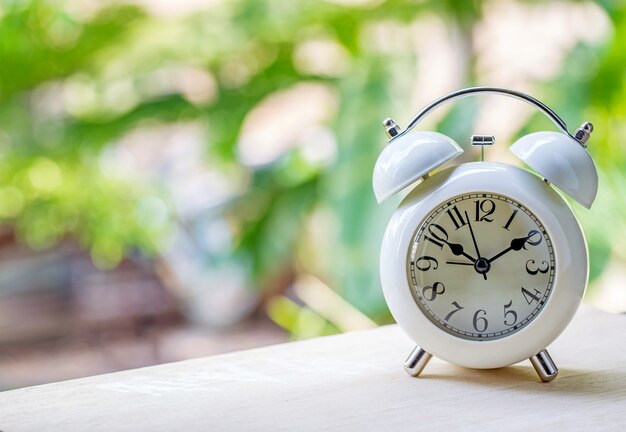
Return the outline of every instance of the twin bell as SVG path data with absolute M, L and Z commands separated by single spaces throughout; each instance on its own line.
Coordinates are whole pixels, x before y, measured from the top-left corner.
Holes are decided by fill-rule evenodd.
M 590 208 L 596 197 L 598 185 L 598 177 L 596 167 L 586 148 L 586 143 L 593 129 L 592 123 L 585 123 L 572 135 L 568 133 L 564 122 L 552 111 L 543 104 L 526 95 L 508 90 L 506 95 L 525 100 L 536 107 L 545 114 L 560 128 L 562 132 L 546 131 L 536 132 L 519 138 L 510 148 L 513 153 L 546 180 L 586 208 Z M 438 132 L 413 130 L 414 126 L 430 111 L 445 101 L 477 92 L 501 93 L 501 89 L 477 87 L 463 90 L 433 102 L 414 117 L 407 128 L 402 132 L 392 119 L 385 120 L 384 124 L 389 140 L 387 147 L 380 154 L 376 162 L 373 175 L 373 188 L 378 204 L 422 178 L 426 178 L 429 173 L 463 153 L 463 149 L 451 138 Z M 493 137 L 474 136 L 471 143 L 480 145 L 493 143 Z

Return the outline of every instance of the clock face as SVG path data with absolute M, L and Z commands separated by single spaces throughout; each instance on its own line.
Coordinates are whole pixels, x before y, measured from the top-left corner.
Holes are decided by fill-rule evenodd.
M 432 210 L 418 227 L 411 241 L 407 257 L 407 274 L 413 297 L 424 314 L 436 325 L 448 333 L 461 338 L 480 341 L 504 338 L 524 328 L 541 312 L 551 293 L 555 274 L 555 260 L 551 239 L 541 221 L 522 204 L 506 196 L 483 192 L 458 195 Z

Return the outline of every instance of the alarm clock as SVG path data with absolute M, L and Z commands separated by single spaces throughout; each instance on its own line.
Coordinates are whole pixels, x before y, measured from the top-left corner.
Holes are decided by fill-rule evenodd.
M 585 207 L 590 208 L 597 194 L 598 178 L 594 162 L 586 150 L 586 143 L 593 129 L 591 123 L 584 123 L 572 136 L 563 120 L 542 102 L 524 93 L 497 87 L 473 87 L 452 93 L 432 102 L 419 112 L 403 131 L 391 118 L 383 122 L 390 141 L 378 157 L 373 174 L 373 189 L 378 203 L 412 185 L 411 190 L 393 214 L 385 232 L 381 247 L 380 272 L 385 299 L 397 323 L 417 345 L 405 362 L 405 369 L 411 376 L 418 376 L 433 356 L 464 367 L 484 369 L 508 366 L 529 358 L 542 381 L 552 381 L 559 371 L 545 348 L 568 326 L 582 300 L 588 277 L 588 252 L 583 232 L 572 210 L 557 189 Z M 443 104 L 459 98 L 486 94 L 502 95 L 527 102 L 550 119 L 560 131 L 537 132 L 521 137 L 509 149 L 535 172 L 505 163 L 484 161 L 484 146 L 495 145 L 495 137 L 475 134 L 470 141 L 482 149 L 481 161 L 460 164 L 433 172 L 462 153 L 462 149 L 453 139 L 438 132 L 415 130 L 415 126 L 430 112 Z

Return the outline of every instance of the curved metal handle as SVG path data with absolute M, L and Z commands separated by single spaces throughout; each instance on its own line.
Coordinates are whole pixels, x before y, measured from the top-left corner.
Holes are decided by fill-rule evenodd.
M 575 139 L 569 132 L 566 124 L 555 112 L 542 102 L 524 93 L 509 89 L 497 87 L 484 86 L 480 87 L 473 87 L 464 89 L 451 93 L 432 102 L 415 115 L 408 124 L 405 130 L 395 136 L 401 136 L 413 129 L 425 116 L 439 106 L 447 102 L 458 99 L 479 94 L 496 94 L 510 97 L 524 101 L 536 108 L 552 121 L 562 132 Z

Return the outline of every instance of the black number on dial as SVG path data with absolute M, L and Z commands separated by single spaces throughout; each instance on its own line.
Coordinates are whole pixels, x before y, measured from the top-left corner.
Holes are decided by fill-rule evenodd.
M 531 259 L 527 261 L 526 266 L 526 271 L 531 275 L 536 275 L 539 273 L 545 274 L 549 271 L 550 267 L 549 263 L 545 260 L 541 262 L 541 266 L 537 266 L 535 260 Z M 535 269 L 530 268 L 535 266 Z
M 518 317 L 517 312 L 508 308 L 511 308 L 512 304 L 512 299 L 508 304 L 504 305 L 504 324 L 510 326 L 514 325 L 517 321 Z M 509 316 L 511 320 L 509 323 Z
M 529 231 L 526 243 L 532 245 L 532 246 L 536 246 L 540 244 L 543 238 L 543 237 L 539 231 L 535 230 L 530 230 L 532 231 Z M 526 249 L 526 244 L 524 244 L 524 249 Z
M 439 248 L 443 248 L 444 243 L 448 242 L 448 235 L 445 229 L 444 229 L 439 225 L 435 224 L 431 224 L 428 226 L 428 230 L 432 238 L 426 235 L 424 236 L 425 240 L 428 240 L 439 247 Z
M 494 213 L 495 209 L 495 202 L 489 199 L 483 200 L 475 200 L 475 220 L 478 222 L 483 221 L 490 222 L 494 219 L 487 217 Z
M 536 289 L 534 289 L 535 293 L 531 293 L 528 289 L 521 287 L 521 291 L 526 301 L 529 305 L 534 302 L 538 302 L 540 298 L 540 291 Z
M 504 229 L 509 230 L 509 227 L 519 210 L 517 209 L 515 209 L 512 213 L 511 215 L 504 226 L 503 227 Z
M 445 291 L 445 286 L 440 282 L 436 282 L 431 286 L 426 286 L 423 288 L 422 293 L 425 299 L 429 301 L 433 301 L 437 296 L 443 294 Z
M 438 268 L 438 262 L 436 258 L 429 256 L 423 256 L 418 258 L 415 262 L 415 266 L 418 270 L 423 271 L 427 271 L 431 269 L 431 268 L 434 270 Z
M 448 313 L 444 319 L 446 321 L 448 321 L 454 314 L 462 309 L 464 309 L 464 307 L 459 305 L 455 300 L 454 302 L 450 303 L 457 308 L 453 310 L 449 313 Z
M 464 219 L 457 206 L 455 206 L 450 209 L 446 211 L 446 212 L 452 221 L 455 226 L 457 230 L 468 223 L 468 221 Z
M 488 322 L 486 318 L 486 311 L 481 309 L 480 309 L 475 312 L 475 313 L 473 317 L 473 326 L 475 330 L 482 333 L 486 330 L 488 326 Z

